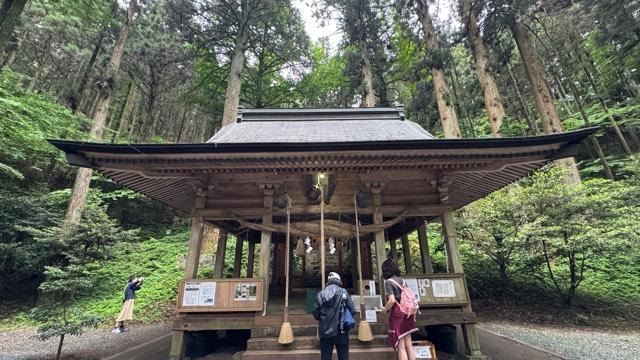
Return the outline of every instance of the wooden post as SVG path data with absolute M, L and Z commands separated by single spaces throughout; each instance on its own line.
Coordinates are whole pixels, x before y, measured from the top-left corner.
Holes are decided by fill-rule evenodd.
M 394 239 L 389 239 L 390 243 L 390 256 L 393 261 L 397 264 L 398 263 L 397 252 L 397 239 L 393 238 Z
M 405 265 L 405 270 L 406 274 L 411 274 L 413 273 L 412 268 L 412 263 L 410 246 L 408 237 L 406 234 L 401 236 L 401 241 L 403 254 L 403 258 Z
M 248 250 L 247 271 L 247 278 L 252 278 L 253 276 L 254 269 L 255 249 L 255 243 L 253 242 L 249 242 L 248 245 Z
M 188 247 L 188 251 L 183 279 L 188 280 L 196 278 L 198 270 L 199 262 L 204 226 L 202 217 L 192 217 L 191 234 Z M 182 330 L 174 330 L 173 333 L 169 356 L 169 360 L 182 360 L 184 357 L 186 331 Z M 196 201 L 195 208 L 204 208 L 206 201 L 206 197 L 204 191 L 201 190 Z
M 382 263 L 386 260 L 385 241 L 385 237 L 384 230 L 374 232 L 374 238 L 376 250 L 377 269 L 378 279 L 378 291 L 382 296 L 384 287 L 384 280 L 382 277 Z M 371 189 L 373 196 L 373 223 L 376 225 L 382 224 L 383 220 L 383 215 L 381 211 L 381 191 L 384 185 L 383 183 L 378 183 L 371 187 Z
M 427 235 L 426 226 L 425 224 L 422 224 L 417 228 L 419 243 L 422 265 L 423 272 L 426 274 L 432 274 L 433 272 L 432 263 L 430 255 Z
M 241 275 L 242 256 L 243 254 L 243 241 L 242 237 L 236 236 L 236 242 L 235 253 L 234 262 L 233 277 L 238 279 Z
M 219 229 L 218 242 L 216 250 L 216 254 L 214 268 L 214 278 L 224 278 L 224 262 L 228 237 L 226 230 Z
M 271 261 L 271 232 L 267 231 L 261 231 L 261 243 L 259 261 L 259 276 L 264 278 L 265 282 L 264 295 L 264 313 L 266 313 L 266 306 L 268 302 L 268 298 L 270 279 L 269 273 Z M 274 193 L 273 186 L 270 184 L 261 184 L 260 187 L 263 191 L 264 195 L 263 204 L 263 209 L 262 224 L 271 224 L 272 222 L 273 201 Z
M 438 181 L 438 189 L 441 202 L 446 207 L 441 216 L 442 222 L 443 232 L 445 236 L 445 244 L 447 248 L 447 254 L 451 272 L 463 274 L 464 271 L 460 256 L 456 233 L 455 225 L 453 219 L 452 210 L 449 206 L 449 196 L 448 189 L 449 181 L 444 177 Z M 465 353 L 462 358 L 473 360 L 489 360 L 490 358 L 482 354 L 480 350 L 480 344 L 475 324 L 461 324 L 465 346 Z M 472 312 L 472 306 L 469 304 L 463 308 L 465 312 Z

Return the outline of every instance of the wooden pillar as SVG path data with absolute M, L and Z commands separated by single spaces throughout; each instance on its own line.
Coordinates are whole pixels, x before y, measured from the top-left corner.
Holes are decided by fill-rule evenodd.
M 244 243 L 242 238 L 238 236 L 236 236 L 236 243 L 234 261 L 233 277 L 236 278 L 240 278 L 241 274 L 242 259 L 243 253 L 243 243 Z
M 417 228 L 419 243 L 421 258 L 423 272 L 426 274 L 432 274 L 433 272 L 432 262 L 431 260 L 429 248 L 426 228 L 426 224 L 422 224 Z
M 413 273 L 412 268 L 412 263 L 410 246 L 408 237 L 406 234 L 401 236 L 401 240 L 403 255 L 403 257 L 405 265 L 405 273 L 407 274 L 411 274 Z
M 452 210 L 449 206 L 448 179 L 444 177 L 438 181 L 438 189 L 441 202 L 445 207 L 441 217 L 442 221 L 443 232 L 445 236 L 445 244 L 447 248 L 448 259 L 451 272 L 463 274 L 464 272 L 459 250 L 456 234 L 455 223 L 454 225 Z M 462 358 L 473 360 L 489 360 L 489 357 L 483 355 L 480 349 L 480 344 L 475 324 L 461 324 L 465 346 L 465 353 Z M 472 306 L 469 304 L 463 308 L 465 312 L 472 312 Z
M 188 252 L 185 267 L 184 280 L 190 280 L 196 278 L 198 270 L 201 247 L 204 227 L 203 218 L 201 217 L 192 217 L 191 233 L 188 246 Z M 174 330 L 173 333 L 169 356 L 169 360 L 180 360 L 184 358 L 185 342 L 186 331 L 182 330 Z M 204 208 L 206 201 L 206 197 L 204 191 L 201 191 L 196 200 L 195 208 Z
M 228 234 L 225 230 L 219 229 L 218 242 L 216 250 L 216 254 L 214 268 L 214 278 L 224 278 L 224 264 Z
M 393 238 L 394 239 L 389 239 L 390 243 L 390 256 L 393 261 L 397 264 L 398 264 L 397 251 L 397 239 Z
M 378 278 L 378 284 L 379 294 L 383 294 L 384 284 L 384 280 L 382 277 L 382 263 L 386 260 L 385 241 L 385 235 L 384 230 L 374 232 L 374 240 L 376 249 L 376 262 Z M 374 225 L 380 225 L 383 221 L 383 215 L 381 209 L 381 191 L 384 185 L 383 183 L 378 183 L 371 186 L 371 190 L 373 195 L 373 221 Z
M 264 302 L 265 313 L 266 311 L 266 304 L 268 303 L 268 299 L 270 279 L 269 273 L 271 261 L 271 232 L 267 231 L 261 231 L 261 241 L 259 261 L 259 276 L 264 278 L 265 284 Z M 274 192 L 272 184 L 261 184 L 260 187 L 263 191 L 264 195 L 263 204 L 263 209 L 262 224 L 272 224 L 272 213 Z
M 248 245 L 248 250 L 247 271 L 247 278 L 252 278 L 253 276 L 254 270 L 255 250 L 255 243 L 253 242 L 249 242 Z

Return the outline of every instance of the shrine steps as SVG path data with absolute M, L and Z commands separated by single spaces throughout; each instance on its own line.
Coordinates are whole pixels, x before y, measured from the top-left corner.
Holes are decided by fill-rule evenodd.
M 315 335 L 313 336 L 296 336 L 294 341 L 292 344 L 284 345 L 278 343 L 276 338 L 251 338 L 247 344 L 247 350 L 264 351 L 280 350 L 284 351 L 299 350 L 320 350 L 320 341 Z M 385 335 L 375 335 L 372 341 L 368 342 L 362 342 L 356 339 L 356 335 L 351 335 L 349 343 L 351 349 L 368 349 L 388 347 L 387 336 Z
M 250 338 L 247 343 L 247 349 L 242 356 L 242 360 L 300 360 L 320 357 L 320 342 L 318 338 L 318 322 L 309 314 L 289 314 L 289 320 L 292 325 L 294 340 L 293 344 L 283 345 L 278 343 L 278 338 L 283 320 L 283 316 L 279 313 L 265 316 L 256 316 Z M 361 360 L 378 360 L 395 359 L 396 355 L 387 344 L 387 329 L 385 325 L 379 324 L 371 324 L 374 339 L 370 342 L 360 342 L 356 336 L 356 330 L 351 331 L 350 340 L 350 359 Z M 332 358 L 337 359 L 335 351 Z
M 242 360 L 299 360 L 320 359 L 320 349 L 307 349 L 305 350 L 255 350 L 245 351 L 242 356 Z M 350 348 L 349 355 L 349 360 L 393 360 L 397 358 L 396 354 L 390 347 L 386 346 L 387 347 L 363 348 Z M 334 349 L 332 360 L 337 360 L 337 355 Z

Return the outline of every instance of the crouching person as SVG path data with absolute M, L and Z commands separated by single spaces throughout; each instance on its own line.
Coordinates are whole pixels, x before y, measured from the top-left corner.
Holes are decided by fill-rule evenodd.
M 315 319 L 319 321 L 319 328 L 321 355 L 321 360 L 331 360 L 333 349 L 335 345 L 339 360 L 348 360 L 349 348 L 349 336 L 348 332 L 354 323 L 352 317 L 355 313 L 354 303 L 347 291 L 342 287 L 342 283 L 340 277 L 337 273 L 331 272 L 328 277 L 326 286 L 318 294 L 315 301 L 315 307 L 313 313 Z M 349 318 L 345 320 L 345 315 Z M 346 315 L 347 311 L 350 315 Z

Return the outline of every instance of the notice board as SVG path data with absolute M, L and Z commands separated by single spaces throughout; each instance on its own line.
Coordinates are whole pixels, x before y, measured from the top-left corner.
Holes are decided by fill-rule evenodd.
M 184 280 L 180 282 L 179 286 L 177 312 L 239 312 L 262 311 L 264 306 L 264 282 L 262 278 L 237 278 L 233 279 L 204 279 Z
M 445 273 L 447 274 L 436 274 L 413 276 L 408 276 L 404 277 L 407 284 L 413 291 L 416 295 L 419 305 L 423 306 L 436 305 L 467 305 L 470 301 L 467 291 L 466 282 L 463 274 Z

